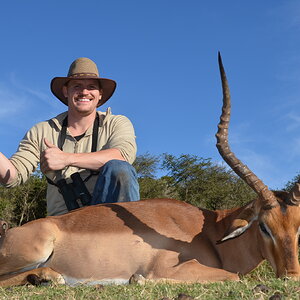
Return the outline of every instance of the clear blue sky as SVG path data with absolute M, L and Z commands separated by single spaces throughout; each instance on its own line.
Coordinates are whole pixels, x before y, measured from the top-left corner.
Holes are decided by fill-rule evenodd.
M 111 78 L 117 81 L 118 87 L 113 97 L 102 109 L 111 106 L 114 114 L 123 114 L 129 117 L 135 126 L 138 145 L 138 154 L 160 154 L 165 152 L 176 155 L 192 154 L 222 162 L 215 146 L 215 134 L 220 113 L 222 96 L 217 60 L 217 51 L 221 51 L 231 90 L 232 100 L 232 121 L 230 131 L 231 148 L 270 188 L 280 188 L 300 172 L 300 2 L 295 0 L 255 0 L 251 1 L 213 0 L 206 1 L 196 0 L 161 0 L 57 1 L 17 0 L 0 2 L 0 36 L 1 40 L 0 71 L 0 151 L 9 157 L 13 154 L 26 131 L 36 123 L 52 117 L 67 109 L 51 93 L 49 87 L 50 80 L 56 76 L 65 76 L 71 62 L 78 57 L 88 57 L 97 62 L 102 77 Z

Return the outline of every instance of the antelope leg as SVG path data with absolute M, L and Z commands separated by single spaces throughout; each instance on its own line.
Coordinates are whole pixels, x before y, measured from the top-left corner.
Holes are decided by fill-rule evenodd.
M 157 281 L 177 282 L 212 282 L 229 280 L 234 281 L 238 281 L 239 277 L 237 274 L 229 272 L 225 270 L 217 268 L 209 267 L 201 264 L 196 260 L 193 259 L 185 262 L 173 267 L 166 270 L 163 270 L 163 274 L 160 274 L 160 272 L 155 272 L 146 277 L 146 279 Z
M 24 285 L 28 283 L 28 276 L 34 276 L 38 278 L 38 280 L 43 281 L 53 281 L 56 283 L 60 284 L 64 284 L 65 282 L 62 275 L 58 273 L 50 268 L 46 267 L 41 267 L 43 268 L 39 268 L 27 271 L 20 273 L 5 275 L 1 275 L 0 278 L 0 287 L 6 287 L 11 286 Z

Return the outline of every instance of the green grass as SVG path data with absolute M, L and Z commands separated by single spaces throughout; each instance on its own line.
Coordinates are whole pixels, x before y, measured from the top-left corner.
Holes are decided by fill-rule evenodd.
M 143 285 L 134 284 L 128 285 L 94 286 L 90 287 L 80 286 L 76 287 L 58 286 L 53 285 L 37 287 L 29 286 L 6 288 L 0 288 L 0 299 L 64 299 L 68 300 L 75 299 L 86 299 L 139 300 L 159 300 L 163 298 L 177 299 L 179 294 L 185 294 L 197 299 L 205 300 L 208 299 L 217 299 L 221 300 L 226 299 L 269 299 L 275 294 L 281 295 L 281 299 L 300 299 L 300 283 L 296 281 L 275 279 L 274 275 L 266 263 L 254 271 L 241 279 L 239 282 L 229 282 L 205 284 L 159 284 L 147 283 Z M 259 285 L 263 285 L 266 287 L 263 292 L 259 288 L 254 289 Z

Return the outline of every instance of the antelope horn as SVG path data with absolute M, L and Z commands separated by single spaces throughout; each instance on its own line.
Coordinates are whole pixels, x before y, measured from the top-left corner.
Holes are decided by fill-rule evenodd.
M 267 205 L 274 206 L 278 203 L 275 196 L 261 180 L 245 165 L 239 160 L 231 150 L 228 143 L 228 130 L 229 126 L 231 105 L 230 101 L 230 93 L 228 84 L 220 53 L 219 51 L 218 55 L 218 59 L 221 78 L 222 84 L 223 96 L 223 100 L 222 113 L 220 117 L 220 121 L 218 125 L 218 130 L 216 134 L 217 141 L 216 145 L 220 154 L 224 160 L 240 178 L 246 182 L 260 197 L 265 203 L 263 204 Z
M 299 179 L 292 188 L 290 192 L 289 193 L 289 202 L 293 204 L 294 205 L 295 205 L 299 206 L 300 204 L 300 179 Z

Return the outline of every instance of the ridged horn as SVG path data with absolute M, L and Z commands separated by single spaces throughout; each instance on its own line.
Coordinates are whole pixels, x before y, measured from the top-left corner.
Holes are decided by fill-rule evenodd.
M 289 193 L 289 201 L 291 204 L 299 206 L 300 204 L 300 179 L 299 179 L 292 188 Z
M 218 125 L 218 130 L 216 134 L 217 141 L 216 145 L 220 154 L 224 160 L 240 178 L 246 182 L 260 197 L 263 201 L 265 206 L 266 205 L 274 206 L 278 204 L 275 196 L 261 180 L 244 164 L 239 160 L 231 150 L 228 143 L 228 131 L 230 119 L 231 104 L 231 100 L 229 88 L 228 83 L 222 61 L 221 56 L 219 51 L 218 55 L 218 59 L 221 78 L 222 84 L 223 96 L 223 100 L 222 113 L 220 117 L 220 121 Z

